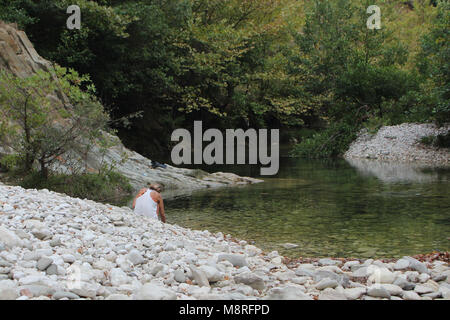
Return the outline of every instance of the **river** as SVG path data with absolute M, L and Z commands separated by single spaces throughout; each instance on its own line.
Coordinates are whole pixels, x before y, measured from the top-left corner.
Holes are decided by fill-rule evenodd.
M 411 164 L 394 164 L 366 161 L 347 161 L 342 159 L 330 161 L 309 160 L 281 157 L 278 175 L 271 177 L 259 177 L 259 166 L 242 166 L 203 167 L 207 172 L 228 171 L 243 175 L 263 178 L 266 182 L 253 185 L 197 191 L 190 195 L 166 200 L 166 210 L 167 222 L 190 228 L 230 234 L 234 237 L 245 240 L 269 252 L 273 250 L 290 257 L 322 257 L 391 258 L 435 251 L 448 251 L 450 247 L 450 168 L 425 168 Z M 287 243 L 296 244 L 295 248 L 286 249 L 283 245 Z

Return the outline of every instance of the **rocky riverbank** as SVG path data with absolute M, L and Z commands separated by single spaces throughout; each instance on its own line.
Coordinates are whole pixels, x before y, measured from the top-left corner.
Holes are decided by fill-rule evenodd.
M 373 159 L 389 161 L 414 162 L 435 165 L 450 165 L 450 149 L 446 148 L 437 148 L 423 144 L 419 141 L 424 137 L 427 137 L 447 134 L 450 130 L 450 125 L 439 127 L 433 124 L 404 123 L 396 126 L 385 126 L 379 129 L 376 134 L 371 134 L 363 129 L 356 140 L 350 146 L 344 157 L 348 159 L 358 158 Z
M 325 299 L 353 300 L 358 299 L 425 300 L 450 298 L 450 269 L 447 258 L 424 263 L 409 256 L 395 261 L 322 259 L 309 261 L 289 261 L 276 252 L 266 253 L 243 240 L 239 241 L 221 233 L 212 234 L 208 231 L 197 231 L 158 222 L 136 215 L 128 208 L 121 208 L 69 197 L 45 190 L 29 190 L 0 184 L 0 299 L 63 299 L 240 299 Z

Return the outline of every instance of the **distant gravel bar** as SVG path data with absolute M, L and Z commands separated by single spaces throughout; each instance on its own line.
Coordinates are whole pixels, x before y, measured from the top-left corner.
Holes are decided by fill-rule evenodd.
M 448 133 L 450 129 L 450 124 L 439 127 L 433 124 L 404 123 L 404 124 L 393 126 L 385 126 L 379 129 L 376 134 L 369 134 L 366 129 L 361 130 L 359 136 L 350 146 L 348 150 L 343 157 L 348 159 L 357 158 L 375 159 L 389 161 L 412 162 L 417 162 L 445 166 L 450 165 L 450 150 L 445 148 L 438 148 L 426 145 L 420 142 L 421 138 L 429 136 L 435 136 Z

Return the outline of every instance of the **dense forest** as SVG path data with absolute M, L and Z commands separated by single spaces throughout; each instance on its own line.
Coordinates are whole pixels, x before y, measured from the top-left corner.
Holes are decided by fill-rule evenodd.
M 220 128 L 281 128 L 282 139 L 298 142 L 294 153 L 299 156 L 328 157 L 340 154 L 363 125 L 374 131 L 380 126 L 409 122 L 448 122 L 450 118 L 449 60 L 450 6 L 448 1 L 338 0 L 100 0 L 0 0 L 0 20 L 17 23 L 27 34 L 41 56 L 64 67 L 69 67 L 90 78 L 95 85 L 95 93 L 110 115 L 111 123 L 127 146 L 149 157 L 169 150 L 171 132 L 178 127 L 190 128 L 195 120 L 203 120 L 204 126 Z M 74 4 L 81 8 L 81 30 L 66 28 L 67 7 Z M 375 3 L 381 10 L 381 28 L 371 30 L 365 25 L 369 16 L 366 9 Z

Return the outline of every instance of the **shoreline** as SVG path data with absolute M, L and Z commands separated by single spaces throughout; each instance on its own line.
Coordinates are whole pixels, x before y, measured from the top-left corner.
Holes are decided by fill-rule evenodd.
M 348 149 L 343 156 L 346 159 L 368 159 L 388 162 L 413 163 L 418 165 L 441 166 L 450 167 L 450 149 L 432 147 L 421 143 L 421 138 L 447 134 L 450 130 L 450 124 L 446 124 L 439 127 L 434 124 L 428 123 L 404 123 L 396 126 L 382 126 L 375 134 L 371 134 L 365 129 L 360 131 L 357 138 L 351 143 Z
M 375 299 L 408 300 L 450 299 L 450 270 L 447 252 L 442 255 L 443 259 L 420 260 L 410 257 L 388 261 L 368 259 L 352 259 L 344 260 L 325 258 L 291 259 L 281 256 L 276 250 L 268 253 L 242 240 L 218 232 L 214 234 L 208 231 L 192 230 L 134 215 L 130 208 L 111 206 L 87 200 L 77 199 L 45 190 L 29 190 L 0 184 L 0 279 L 0 299 L 39 300 L 97 299 L 101 300 L 124 299 L 166 299 L 189 300 L 193 299 L 258 300 L 272 299 L 281 300 L 371 300 Z

